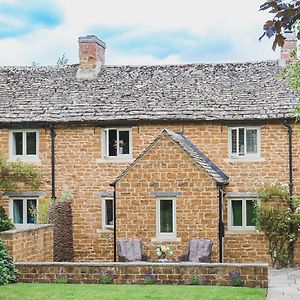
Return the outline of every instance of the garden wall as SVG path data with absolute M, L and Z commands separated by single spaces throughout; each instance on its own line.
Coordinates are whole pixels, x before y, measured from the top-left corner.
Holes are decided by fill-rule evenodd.
M 228 274 L 231 272 L 239 272 L 242 276 L 245 286 L 266 288 L 268 285 L 268 264 L 245 264 L 193 263 L 151 263 L 147 262 L 129 263 L 107 263 L 109 262 L 95 263 L 91 262 L 79 263 L 47 262 L 49 263 L 17 263 L 16 265 L 20 273 L 19 282 L 30 282 L 53 283 L 64 277 L 68 283 L 99 283 L 101 274 L 112 274 L 114 284 L 142 284 L 146 274 L 157 274 L 157 284 L 190 284 L 193 276 L 197 276 L 200 280 L 200 284 L 209 285 L 229 285 Z
M 22 228 L 14 229 L 6 231 L 0 233 L 0 238 L 3 242 L 10 255 L 15 262 L 26 262 L 49 261 L 53 261 L 53 225 L 47 224 L 42 225 L 37 225 L 27 226 Z

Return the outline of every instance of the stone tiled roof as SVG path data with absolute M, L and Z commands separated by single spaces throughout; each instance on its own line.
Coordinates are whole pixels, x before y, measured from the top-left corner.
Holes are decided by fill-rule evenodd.
M 112 184 L 114 184 L 124 177 L 136 164 L 156 143 L 161 137 L 167 134 L 170 138 L 186 151 L 187 153 L 204 172 L 208 175 L 215 181 L 220 184 L 224 184 L 228 183 L 229 177 L 218 167 L 196 146 L 186 137 L 181 133 L 176 133 L 168 129 L 164 129 L 155 139 L 126 169 L 120 174 Z
M 292 117 L 297 97 L 287 86 L 284 81 L 279 75 L 281 68 L 276 61 L 252 63 L 197 64 L 166 66 L 103 66 L 96 79 L 90 80 L 76 80 L 77 64 L 64 67 L 0 67 L 0 123 L 17 122 L 114 122 L 178 120 L 246 120 L 281 119 L 287 117 Z

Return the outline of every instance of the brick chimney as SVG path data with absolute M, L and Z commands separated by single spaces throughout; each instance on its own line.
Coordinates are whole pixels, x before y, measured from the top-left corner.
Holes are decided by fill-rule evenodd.
M 281 49 L 280 60 L 284 62 L 291 62 L 296 61 L 296 58 L 291 56 L 290 54 L 292 50 L 297 50 L 297 42 L 298 40 L 295 33 L 291 31 L 287 32 L 285 32 L 284 37 L 285 37 L 285 41 L 283 47 L 281 47 Z
M 96 77 L 100 70 L 102 65 L 104 65 L 105 61 L 105 49 L 106 47 L 104 42 L 99 39 L 94 35 L 88 35 L 83 37 L 79 37 L 78 42 L 79 40 L 79 68 L 77 71 L 76 77 L 79 79 L 92 79 Z

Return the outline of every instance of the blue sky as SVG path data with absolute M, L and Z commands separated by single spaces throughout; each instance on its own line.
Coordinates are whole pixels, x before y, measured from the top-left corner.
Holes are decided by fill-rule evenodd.
M 133 0 L 30 0 L 0 0 L 0 65 L 30 65 L 34 62 L 43 65 L 55 65 L 58 58 L 64 53 L 70 63 L 78 63 L 78 37 L 90 34 L 94 34 L 107 43 L 106 64 L 112 65 L 131 64 L 135 65 L 148 64 L 171 64 L 194 63 L 255 61 L 279 58 L 278 50 L 274 53 L 271 49 L 271 40 L 265 39 L 261 42 L 257 41 L 262 32 L 262 25 L 269 16 L 265 13 L 259 12 L 259 5 L 264 1 L 260 0 L 217 0 L 213 1 L 193 0 L 153 0 L 149 1 Z

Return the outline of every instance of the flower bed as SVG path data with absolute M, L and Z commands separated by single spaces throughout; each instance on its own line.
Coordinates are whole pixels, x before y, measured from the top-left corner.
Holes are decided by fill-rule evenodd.
M 188 263 L 184 262 L 162 263 L 140 262 L 133 263 L 93 262 L 72 263 L 64 262 L 43 262 L 41 263 L 17 263 L 16 265 L 20 272 L 19 282 L 36 282 L 51 283 L 56 282 L 58 277 L 65 275 L 68 283 L 100 283 L 104 274 L 111 274 L 112 283 L 117 284 L 145 284 L 145 279 L 150 278 L 149 274 L 155 274 L 155 284 L 195 284 L 195 282 L 204 285 L 231 285 L 227 275 L 233 272 L 237 272 L 243 277 L 243 285 L 249 287 L 261 287 L 266 288 L 268 285 L 268 264 L 243 264 L 199 263 Z

